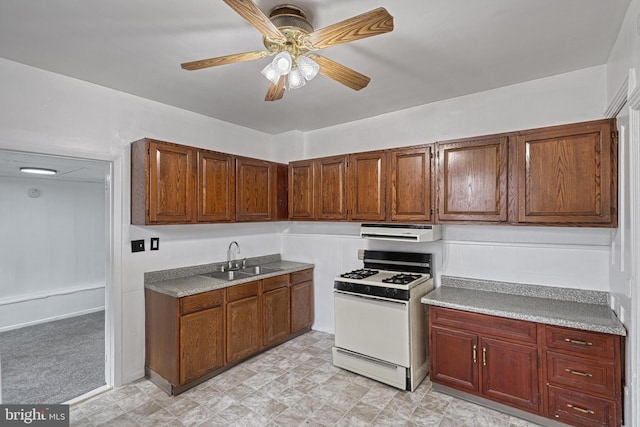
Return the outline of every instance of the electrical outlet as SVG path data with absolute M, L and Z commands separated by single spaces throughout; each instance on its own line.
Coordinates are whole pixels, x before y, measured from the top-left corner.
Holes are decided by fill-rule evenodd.
M 144 240 L 132 240 L 131 243 L 131 248 L 132 252 L 140 252 L 145 251 L 144 242 Z
M 159 238 L 157 237 L 150 239 L 150 250 L 153 251 L 159 250 Z

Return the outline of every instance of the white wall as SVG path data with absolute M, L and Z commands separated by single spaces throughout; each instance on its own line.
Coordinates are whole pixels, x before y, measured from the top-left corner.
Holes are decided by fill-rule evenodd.
M 305 147 L 304 158 L 313 158 L 336 154 L 427 143 L 451 139 L 590 120 L 603 118 L 605 106 L 605 88 L 606 66 L 598 66 L 573 72 L 434 103 L 358 121 L 305 133 Z
M 75 182 L 46 179 L 2 177 L 0 181 L 0 233 L 3 237 L 0 246 L 0 331 L 59 318 L 96 311 L 104 308 L 105 262 L 105 200 L 104 183 Z M 41 196 L 33 199 L 27 194 L 30 187 L 41 190 Z

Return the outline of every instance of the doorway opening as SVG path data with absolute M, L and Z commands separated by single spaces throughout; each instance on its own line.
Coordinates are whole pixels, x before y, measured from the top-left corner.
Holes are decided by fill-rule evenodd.
M 0 233 L 4 236 L 0 243 L 0 276 L 0 403 L 39 404 L 64 403 L 109 386 L 111 368 L 108 295 L 110 285 L 112 196 L 110 183 L 112 164 L 106 161 L 72 158 L 5 150 L 0 150 Z M 24 173 L 26 168 L 49 171 L 49 175 Z

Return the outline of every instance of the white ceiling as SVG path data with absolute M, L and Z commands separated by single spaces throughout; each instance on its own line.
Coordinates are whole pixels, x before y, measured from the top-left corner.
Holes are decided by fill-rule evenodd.
M 287 91 L 283 100 L 269 103 L 264 101 L 268 81 L 259 73 L 269 59 L 253 61 L 194 71 L 181 70 L 179 63 L 263 48 L 261 35 L 221 0 L 0 0 L 0 57 L 80 79 L 272 134 L 293 130 L 307 131 L 454 97 L 606 63 L 630 0 L 394 0 L 255 0 L 266 14 L 273 6 L 283 3 L 295 3 L 307 11 L 316 30 L 383 5 L 394 17 L 395 29 L 390 33 L 323 50 L 322 54 L 372 78 L 370 85 L 357 93 L 321 75 L 298 91 Z

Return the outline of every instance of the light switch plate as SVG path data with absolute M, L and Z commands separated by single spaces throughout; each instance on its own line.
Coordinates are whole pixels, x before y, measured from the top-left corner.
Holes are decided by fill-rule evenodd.
M 159 250 L 159 238 L 157 237 L 150 239 L 150 250 L 153 251 Z

